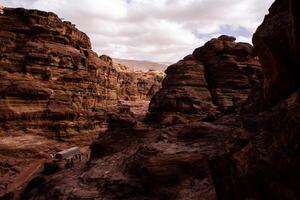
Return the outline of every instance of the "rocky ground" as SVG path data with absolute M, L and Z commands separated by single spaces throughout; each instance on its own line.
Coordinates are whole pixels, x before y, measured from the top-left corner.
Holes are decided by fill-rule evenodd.
M 22 176 L 28 171 L 27 169 L 31 167 L 32 163 L 39 161 L 43 161 L 51 159 L 50 155 L 56 152 L 64 149 L 71 146 L 72 144 L 64 142 L 56 142 L 58 141 L 48 139 L 42 136 L 37 136 L 28 134 L 28 135 L 2 136 L 0 142 L 0 171 L 1 169 L 0 178 L 0 196 L 9 191 L 13 191 L 18 188 L 13 185 L 26 180 L 22 180 Z

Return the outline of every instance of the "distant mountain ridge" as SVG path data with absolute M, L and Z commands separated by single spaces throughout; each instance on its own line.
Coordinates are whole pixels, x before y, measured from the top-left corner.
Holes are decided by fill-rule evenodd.
M 161 71 L 165 71 L 168 66 L 172 64 L 170 61 L 170 63 L 166 62 L 159 63 L 159 62 L 146 61 L 134 60 L 125 59 L 113 58 L 113 60 L 115 63 L 119 63 L 135 69 L 136 70 L 146 71 L 153 70 Z

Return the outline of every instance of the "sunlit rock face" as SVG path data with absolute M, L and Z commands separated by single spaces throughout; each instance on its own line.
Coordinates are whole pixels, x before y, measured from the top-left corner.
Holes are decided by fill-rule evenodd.
M 0 52 L 0 131 L 8 133 L 13 132 L 32 132 L 56 138 L 72 137 L 77 133 L 96 133 L 101 129 L 101 125 L 105 118 L 105 111 L 114 111 L 122 100 L 149 100 L 160 87 L 163 75 L 155 72 L 141 73 L 130 71 L 124 72 L 104 59 L 100 59 L 96 53 L 92 51 L 90 41 L 87 35 L 80 31 L 71 22 L 64 22 L 55 14 L 35 10 L 15 9 L 5 9 L 4 14 L 0 16 L 0 37 L 1 41 Z
M 163 79 L 165 75 L 162 71 L 150 70 L 148 72 L 136 71 L 134 68 L 126 66 L 125 65 L 113 62 L 112 58 L 106 55 L 103 55 L 99 57 L 110 66 L 117 70 L 119 75 L 119 79 L 116 83 L 118 87 L 117 88 L 118 96 L 120 100 L 129 101 L 149 101 L 156 92 L 161 88 L 161 84 Z
M 162 89 L 151 99 L 149 121 L 154 120 L 163 121 L 171 115 L 178 114 L 189 114 L 197 115 L 197 119 L 205 119 L 212 118 L 223 112 L 228 112 L 235 109 L 243 102 L 247 99 L 253 87 L 259 86 L 261 73 L 260 63 L 253 53 L 253 48 L 250 44 L 244 43 L 236 43 L 234 37 L 226 36 L 220 36 L 219 38 L 213 39 L 194 51 L 192 55 L 186 57 L 177 63 L 169 67 L 166 71 L 166 78 L 164 79 Z

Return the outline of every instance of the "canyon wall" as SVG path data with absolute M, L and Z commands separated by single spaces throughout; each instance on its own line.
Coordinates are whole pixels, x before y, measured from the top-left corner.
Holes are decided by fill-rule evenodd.
M 63 22 L 56 14 L 33 10 L 19 9 L 5 9 L 4 14 L 0 16 L 0 37 L 1 41 L 0 54 L 0 130 L 1 134 L 18 133 L 35 133 L 55 138 L 71 137 L 79 133 L 96 133 L 101 129 L 101 125 L 105 120 L 105 112 L 115 110 L 121 100 L 149 100 L 160 86 L 161 76 L 156 74 L 148 75 L 122 71 L 99 58 L 97 54 L 92 51 L 90 41 L 87 35 L 80 31 L 71 22 Z
M 259 26 L 253 38 L 253 42 L 261 61 L 264 65 L 264 78 L 263 91 L 262 95 L 264 100 L 263 101 L 265 106 L 272 106 L 288 97 L 291 93 L 296 91 L 300 85 L 299 70 L 300 60 L 299 55 L 300 51 L 299 32 L 300 23 L 299 18 L 300 18 L 298 10 L 299 6 L 296 1 L 276 1 L 271 7 L 269 11 L 270 13 L 265 17 L 264 22 L 261 26 Z
M 192 115 L 197 106 L 185 106 L 191 101 L 192 105 L 203 101 L 208 104 L 214 113 L 214 109 L 221 113 L 209 120 L 200 117 L 188 122 L 183 120 L 179 123 L 175 122 L 169 126 L 154 126 L 137 121 L 129 115 L 124 115 L 110 119 L 110 129 L 99 137 L 91 146 L 92 157 L 88 164 L 79 169 L 68 170 L 49 176 L 39 176 L 34 187 L 34 182 L 24 190 L 23 197 L 30 199 L 131 199 L 171 199 L 239 200 L 250 199 L 298 200 L 300 196 L 299 172 L 300 164 L 299 152 L 300 106 L 300 96 L 297 75 L 297 42 L 299 37 L 298 20 L 299 7 L 295 0 L 276 0 L 254 37 L 255 51 L 261 59 L 263 71 L 263 84 L 259 85 L 259 72 L 256 76 L 257 67 L 251 67 L 250 76 L 238 67 L 236 62 L 224 66 L 222 61 L 217 65 L 213 64 L 219 60 L 223 61 L 222 51 L 218 53 L 221 59 L 216 59 L 215 49 L 202 47 L 194 52 L 193 57 L 188 57 L 168 69 L 163 88 L 157 95 L 165 96 L 166 101 L 183 99 L 183 104 L 173 104 L 185 115 Z M 289 28 L 284 30 L 294 34 L 285 36 L 281 44 L 282 33 L 277 26 L 278 20 L 284 20 Z M 222 46 L 226 43 L 232 45 L 234 40 L 223 36 L 213 40 Z M 164 103 L 162 98 L 157 100 L 155 95 L 150 110 Z M 248 44 L 241 49 L 237 55 L 245 55 L 246 49 L 252 49 Z M 246 99 L 249 94 L 248 99 L 239 105 L 233 102 L 233 96 L 237 96 L 238 101 Z M 210 68 L 203 67 L 203 59 L 213 63 Z M 173 93 L 163 92 L 169 87 L 179 87 Z M 260 40 L 265 37 L 266 41 L 270 38 L 279 38 L 271 43 Z M 175 111 L 161 106 L 163 112 L 173 113 Z M 201 93 L 192 92 L 199 88 L 204 97 L 212 97 L 202 99 Z M 214 77 L 212 86 L 207 77 Z M 235 84 L 222 84 L 235 80 Z M 253 85 L 251 95 L 248 86 Z M 281 55 L 277 52 L 289 50 Z M 173 84 L 172 81 L 178 81 L 179 85 Z M 189 89 L 192 93 L 181 92 Z M 283 43 L 287 49 L 281 50 Z M 284 87 L 276 88 L 281 83 Z M 250 60 L 245 58 L 246 64 Z M 247 88 L 247 93 L 242 92 Z M 196 54 L 199 59 L 195 59 Z
M 81 169 L 72 171 L 72 175 L 66 176 L 65 172 L 48 177 L 41 176 L 45 183 L 41 186 L 40 192 L 46 194 L 38 196 L 36 189 L 26 189 L 24 195 L 29 198 L 48 199 L 62 199 L 70 197 L 81 199 L 87 198 L 114 199 L 212 199 L 221 198 L 223 190 L 218 187 L 222 184 L 226 186 L 226 177 L 218 178 L 218 173 L 223 176 L 222 172 L 226 169 L 235 166 L 223 164 L 219 159 L 230 157 L 232 152 L 241 150 L 245 145 L 244 140 L 249 139 L 248 131 L 242 128 L 238 115 L 239 108 L 251 92 L 251 88 L 259 87 L 261 71 L 260 64 L 253 54 L 253 49 L 251 45 L 244 43 L 235 43 L 233 37 L 223 36 L 212 40 L 189 56 L 166 70 L 167 75 L 163 82 L 163 88 L 152 98 L 147 121 L 152 123 L 144 123 L 138 120 L 128 113 L 109 116 L 109 130 L 101 135 L 91 145 L 91 158 L 88 164 Z M 236 190 L 231 190 L 231 179 L 228 177 L 228 192 L 230 189 L 230 199 L 237 199 L 239 195 Z M 67 190 L 74 186 L 75 190 Z
M 103 55 L 99 57 L 104 61 L 110 66 L 116 69 L 119 73 L 120 79 L 117 83 L 118 84 L 117 89 L 118 94 L 120 94 L 119 99 L 129 101 L 139 101 L 143 100 L 148 102 L 156 92 L 161 88 L 161 84 L 163 79 L 165 75 L 162 71 L 150 70 L 147 72 L 138 71 L 134 69 L 119 63 L 114 62 L 109 56 Z

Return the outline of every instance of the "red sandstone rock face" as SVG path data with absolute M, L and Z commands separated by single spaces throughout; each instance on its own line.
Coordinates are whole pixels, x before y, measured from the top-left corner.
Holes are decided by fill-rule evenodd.
M 150 106 L 150 113 L 148 117 L 150 121 L 156 120 L 164 123 L 166 117 L 175 113 L 184 114 L 196 114 L 198 119 L 212 119 L 221 112 L 236 108 L 236 106 L 247 99 L 253 87 L 259 85 L 259 81 L 261 72 L 260 64 L 253 54 L 253 48 L 250 44 L 242 43 L 235 43 L 235 38 L 227 36 L 222 36 L 217 39 L 213 39 L 194 51 L 193 55 L 188 56 L 177 63 L 169 67 L 166 71 L 167 75 L 163 82 L 162 89 L 152 98 Z
M 101 124 L 104 120 L 104 111 L 114 110 L 121 100 L 148 100 L 160 87 L 163 75 L 152 73 L 145 73 L 122 72 L 105 60 L 99 59 L 96 53 L 92 51 L 89 38 L 83 33 L 76 29 L 74 25 L 69 22 L 63 22 L 54 14 L 35 10 L 15 9 L 5 9 L 5 14 L 0 16 L 0 37 L 1 41 L 0 54 L 0 132 L 14 132 L 37 133 L 56 138 L 72 137 L 76 133 L 92 132 L 97 133 L 101 128 Z
M 91 129 L 97 131 L 103 118 L 103 114 L 100 110 L 114 105 L 117 100 L 116 92 L 109 80 L 104 79 L 105 75 L 112 72 L 112 69 L 99 59 L 96 54 L 91 49 L 90 40 L 86 35 L 75 28 L 75 26 L 68 22 L 63 22 L 54 14 L 34 10 L 16 9 L 5 9 L 5 14 L 0 16 L 0 21 L 1 25 L 0 30 L 1 44 L 0 75 L 0 108 L 1 132 L 33 132 L 45 135 L 51 137 L 60 137 L 78 132 L 83 132 Z M 103 85 L 110 85 L 107 89 Z M 94 119 L 87 122 L 87 118 Z M 102 99 L 107 99 L 106 103 Z
M 146 199 L 214 199 L 229 200 L 256 199 L 295 200 L 300 198 L 299 170 L 300 166 L 299 150 L 300 108 L 300 92 L 298 87 L 295 92 L 284 91 L 274 102 L 276 105 L 266 108 L 262 111 L 255 109 L 224 115 L 213 122 L 198 121 L 191 123 L 173 125 L 165 128 L 157 128 L 138 122 L 127 113 L 119 117 L 112 116 L 110 129 L 91 145 L 92 157 L 91 162 L 80 170 L 67 170 L 45 179 L 44 183 L 33 189 L 28 188 L 24 194 L 30 199 Z M 174 71 L 173 77 L 178 75 L 174 72 L 183 72 L 183 76 L 190 77 L 195 74 L 199 75 L 199 71 L 192 67 L 196 61 L 191 62 L 189 57 L 179 63 L 188 63 L 188 72 L 182 69 L 181 64 L 170 67 L 169 72 Z M 286 2 L 278 0 L 274 5 L 269 16 L 279 15 L 288 8 L 299 13 L 299 7 L 294 6 L 295 1 L 289 1 L 289 6 L 281 6 Z M 204 79 L 187 80 L 179 78 L 180 86 L 205 87 Z M 276 31 L 268 27 L 268 23 L 263 23 L 260 31 L 267 29 L 270 38 L 276 38 L 280 37 Z M 232 44 L 232 38 L 222 37 L 223 42 L 213 43 L 219 49 Z M 216 51 L 208 51 L 206 55 L 203 51 L 197 59 L 202 59 L 216 55 Z M 217 66 L 214 61 L 209 61 L 213 74 L 219 74 Z M 288 74 L 292 66 L 284 65 L 280 70 Z M 218 80 L 215 89 L 224 87 L 223 83 L 226 79 Z M 294 80 L 283 82 L 289 88 L 295 87 Z M 164 84 L 174 85 L 174 79 L 168 80 L 168 75 Z M 257 49 L 264 49 L 264 43 L 255 43 Z M 270 99 L 275 100 L 270 91 L 263 100 Z M 250 99 L 244 106 L 249 107 L 255 105 Z M 245 53 L 245 49 L 237 51 L 239 55 Z M 285 54 L 279 55 L 278 60 L 282 60 Z M 273 60 L 273 56 L 263 58 Z M 232 77 L 235 73 L 229 73 L 228 77 Z M 269 66 L 262 65 L 267 71 Z M 265 85 L 261 90 L 266 93 Z M 270 53 L 276 50 L 270 49 Z M 236 77 L 242 77 L 239 73 Z M 216 107 L 223 104 L 215 104 Z M 189 96 L 193 101 L 194 97 Z M 226 47 L 227 51 L 231 49 Z
M 135 101 L 149 101 L 156 92 L 161 88 L 161 84 L 164 77 L 164 73 L 163 72 L 151 70 L 147 72 L 135 71 L 134 69 L 118 63 L 114 63 L 112 59 L 109 56 L 103 55 L 99 57 L 104 61 L 110 66 L 114 68 L 118 71 L 118 80 L 117 84 L 118 84 L 117 88 L 120 100 Z
M 217 199 L 222 192 L 219 188 L 219 180 L 217 176 L 220 170 L 221 172 L 219 159 L 227 156 L 227 152 L 240 150 L 248 136 L 247 131 L 238 127 L 239 123 L 233 114 L 219 118 L 213 123 L 202 122 L 200 117 L 194 119 L 194 123 L 187 123 L 186 119 L 180 115 L 174 117 L 170 120 L 166 117 L 164 122 L 172 126 L 165 128 L 157 128 L 138 122 L 129 112 L 118 116 L 114 115 L 109 117 L 109 130 L 105 133 L 100 135 L 98 140 L 91 145 L 91 154 L 92 158 L 89 165 L 81 170 L 72 172 L 67 176 L 67 172 L 50 177 L 41 188 L 42 196 L 36 194 L 34 190 L 25 192 L 30 198 L 47 199 L 61 199 L 72 197 L 80 199 L 88 198 L 111 199 Z M 163 90 L 167 91 L 160 101 L 161 105 L 160 109 L 173 113 L 179 108 L 181 113 L 195 117 L 195 113 L 199 116 L 199 110 L 206 115 L 214 114 L 222 111 L 212 98 L 203 62 L 191 56 L 168 68 L 166 77 L 163 83 L 163 88 L 157 95 L 161 95 Z M 243 71 L 226 72 L 227 77 L 237 77 L 241 79 L 240 83 L 251 87 L 250 80 L 252 76 L 243 79 L 239 77 L 248 77 L 247 74 L 234 76 L 234 73 Z M 218 87 L 225 87 L 226 79 L 216 80 Z M 222 40 L 221 44 L 228 42 L 228 37 L 223 37 L 216 41 Z M 239 197 L 235 190 L 232 197 Z M 247 57 L 240 62 L 249 62 Z M 215 62 L 208 66 L 218 66 Z M 75 190 L 67 190 L 72 186 Z M 230 44 L 236 45 L 231 39 Z M 214 75 L 219 73 L 212 70 Z M 227 189 L 232 189 L 230 184 Z M 173 100 L 177 103 L 172 104 Z M 228 66 L 236 66 L 232 64 Z

